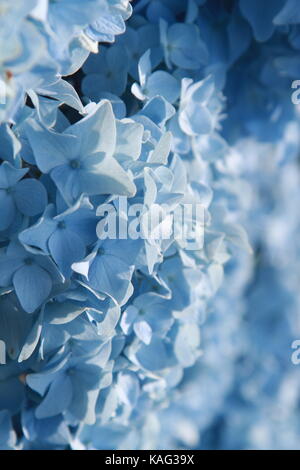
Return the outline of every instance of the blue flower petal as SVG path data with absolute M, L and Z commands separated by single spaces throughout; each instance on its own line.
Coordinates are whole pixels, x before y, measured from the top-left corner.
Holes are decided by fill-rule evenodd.
M 48 243 L 49 249 L 52 256 L 55 261 L 58 265 L 60 269 L 64 276 L 70 277 L 72 271 L 71 267 L 72 263 L 78 261 L 84 257 L 86 249 L 84 243 L 77 234 L 65 228 L 60 229 L 58 228 L 50 237 Z
M 17 207 L 21 213 L 27 216 L 34 216 L 39 214 L 44 211 L 47 204 L 47 193 L 42 183 L 37 180 L 33 179 L 24 179 L 15 185 L 14 197 Z
M 31 313 L 35 311 L 49 295 L 52 287 L 52 283 L 50 275 L 46 271 L 36 264 L 25 264 L 13 275 L 13 284 L 15 288 L 16 294 L 22 306 L 26 312 Z
M 7 229 L 12 223 L 14 221 L 15 213 L 16 215 L 16 210 L 14 200 L 12 194 L 8 193 L 5 189 L 0 189 L 0 215 L 1 213 L 0 222 L 0 231 Z
M 70 378 L 67 374 L 63 373 L 56 378 L 50 386 L 48 392 L 43 400 L 36 409 L 36 417 L 40 419 L 54 416 L 59 414 L 65 410 L 69 405 L 71 401 L 72 397 L 72 383 Z

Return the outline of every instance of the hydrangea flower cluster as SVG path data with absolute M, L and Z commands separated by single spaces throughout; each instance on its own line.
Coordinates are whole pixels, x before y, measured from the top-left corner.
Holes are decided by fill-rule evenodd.
M 129 0 L 46 0 L 17 0 L 13 3 L 9 0 L 1 0 L 0 10 L 1 14 L 1 25 L 0 42 L 1 46 L 0 65 L 0 80 L 1 97 L 0 118 L 3 122 L 14 120 L 19 110 L 23 108 L 26 97 L 30 97 L 41 115 L 44 108 L 55 107 L 51 100 L 57 100 L 57 106 L 63 103 L 73 106 L 81 112 L 82 108 L 79 97 L 73 87 L 61 77 L 72 75 L 80 69 L 87 58 L 90 52 L 98 52 L 98 41 L 113 42 L 116 35 L 123 33 L 125 29 L 125 21 L 131 14 L 132 10 Z
M 297 78 L 300 31 L 296 0 L 210 0 L 138 0 L 131 5 L 129 0 L 36 0 L 11 2 L 0 0 L 2 42 L 9 45 L 0 49 L 0 144 L 0 449 L 108 449 L 199 448 L 297 447 L 297 390 L 290 399 L 288 388 L 296 382 L 294 369 L 285 366 L 295 328 L 287 319 L 288 312 L 296 318 L 295 292 L 299 278 L 296 265 L 291 274 L 290 263 L 299 257 L 299 247 L 285 249 L 298 230 L 299 220 L 290 201 L 299 197 L 298 138 L 299 113 L 291 100 L 291 81 Z M 194 240 L 189 229 L 199 226 L 194 212 L 178 220 L 186 207 L 201 207 L 201 235 Z M 275 400 L 284 409 L 281 423 L 274 426 Z M 286 416 L 292 424 L 286 444 L 281 441 Z M 278 336 L 263 347 L 271 327 Z M 149 233 L 148 220 L 157 220 Z

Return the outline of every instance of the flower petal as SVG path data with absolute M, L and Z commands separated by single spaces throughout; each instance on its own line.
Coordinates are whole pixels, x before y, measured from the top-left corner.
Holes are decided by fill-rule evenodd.
M 13 284 L 15 288 L 16 294 L 22 306 L 26 312 L 31 313 L 35 311 L 49 295 L 52 287 L 52 282 L 48 273 L 39 266 L 35 264 L 25 265 L 18 269 L 13 278 Z
M 39 214 L 43 212 L 47 204 L 47 193 L 45 188 L 41 182 L 37 180 L 33 179 L 25 179 L 16 184 L 14 196 L 17 207 L 21 213 L 27 216 L 34 216 Z
M 78 235 L 71 231 L 67 229 L 57 229 L 50 237 L 48 243 L 50 252 L 53 258 L 58 265 L 62 272 L 64 276 L 69 277 L 72 272 L 71 265 L 77 261 L 81 260 L 85 255 L 85 246 L 83 242 Z

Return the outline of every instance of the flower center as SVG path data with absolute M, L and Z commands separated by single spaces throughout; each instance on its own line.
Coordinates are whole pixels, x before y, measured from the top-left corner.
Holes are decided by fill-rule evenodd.
M 60 229 L 65 229 L 66 227 L 66 225 L 64 221 L 59 221 L 57 225 L 57 228 Z
M 80 168 L 80 161 L 78 159 L 74 159 L 70 161 L 70 165 L 72 169 L 76 169 Z

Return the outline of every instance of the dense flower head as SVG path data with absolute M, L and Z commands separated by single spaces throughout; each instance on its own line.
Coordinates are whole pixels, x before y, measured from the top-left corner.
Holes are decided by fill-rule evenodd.
M 285 416 L 291 424 L 290 437 L 283 443 L 297 448 L 299 384 L 290 401 L 288 389 L 300 379 L 286 357 L 298 328 L 296 323 L 299 244 L 290 245 L 299 230 L 299 218 L 293 203 L 299 199 L 299 111 L 291 99 L 291 82 L 299 78 L 300 20 L 296 0 L 186 0 L 138 0 L 131 5 L 130 0 L 0 0 L 0 429 L 0 449 L 262 448 L 280 448 Z M 276 400 L 287 413 L 275 424 Z M 266 341 L 271 329 L 274 341 Z

